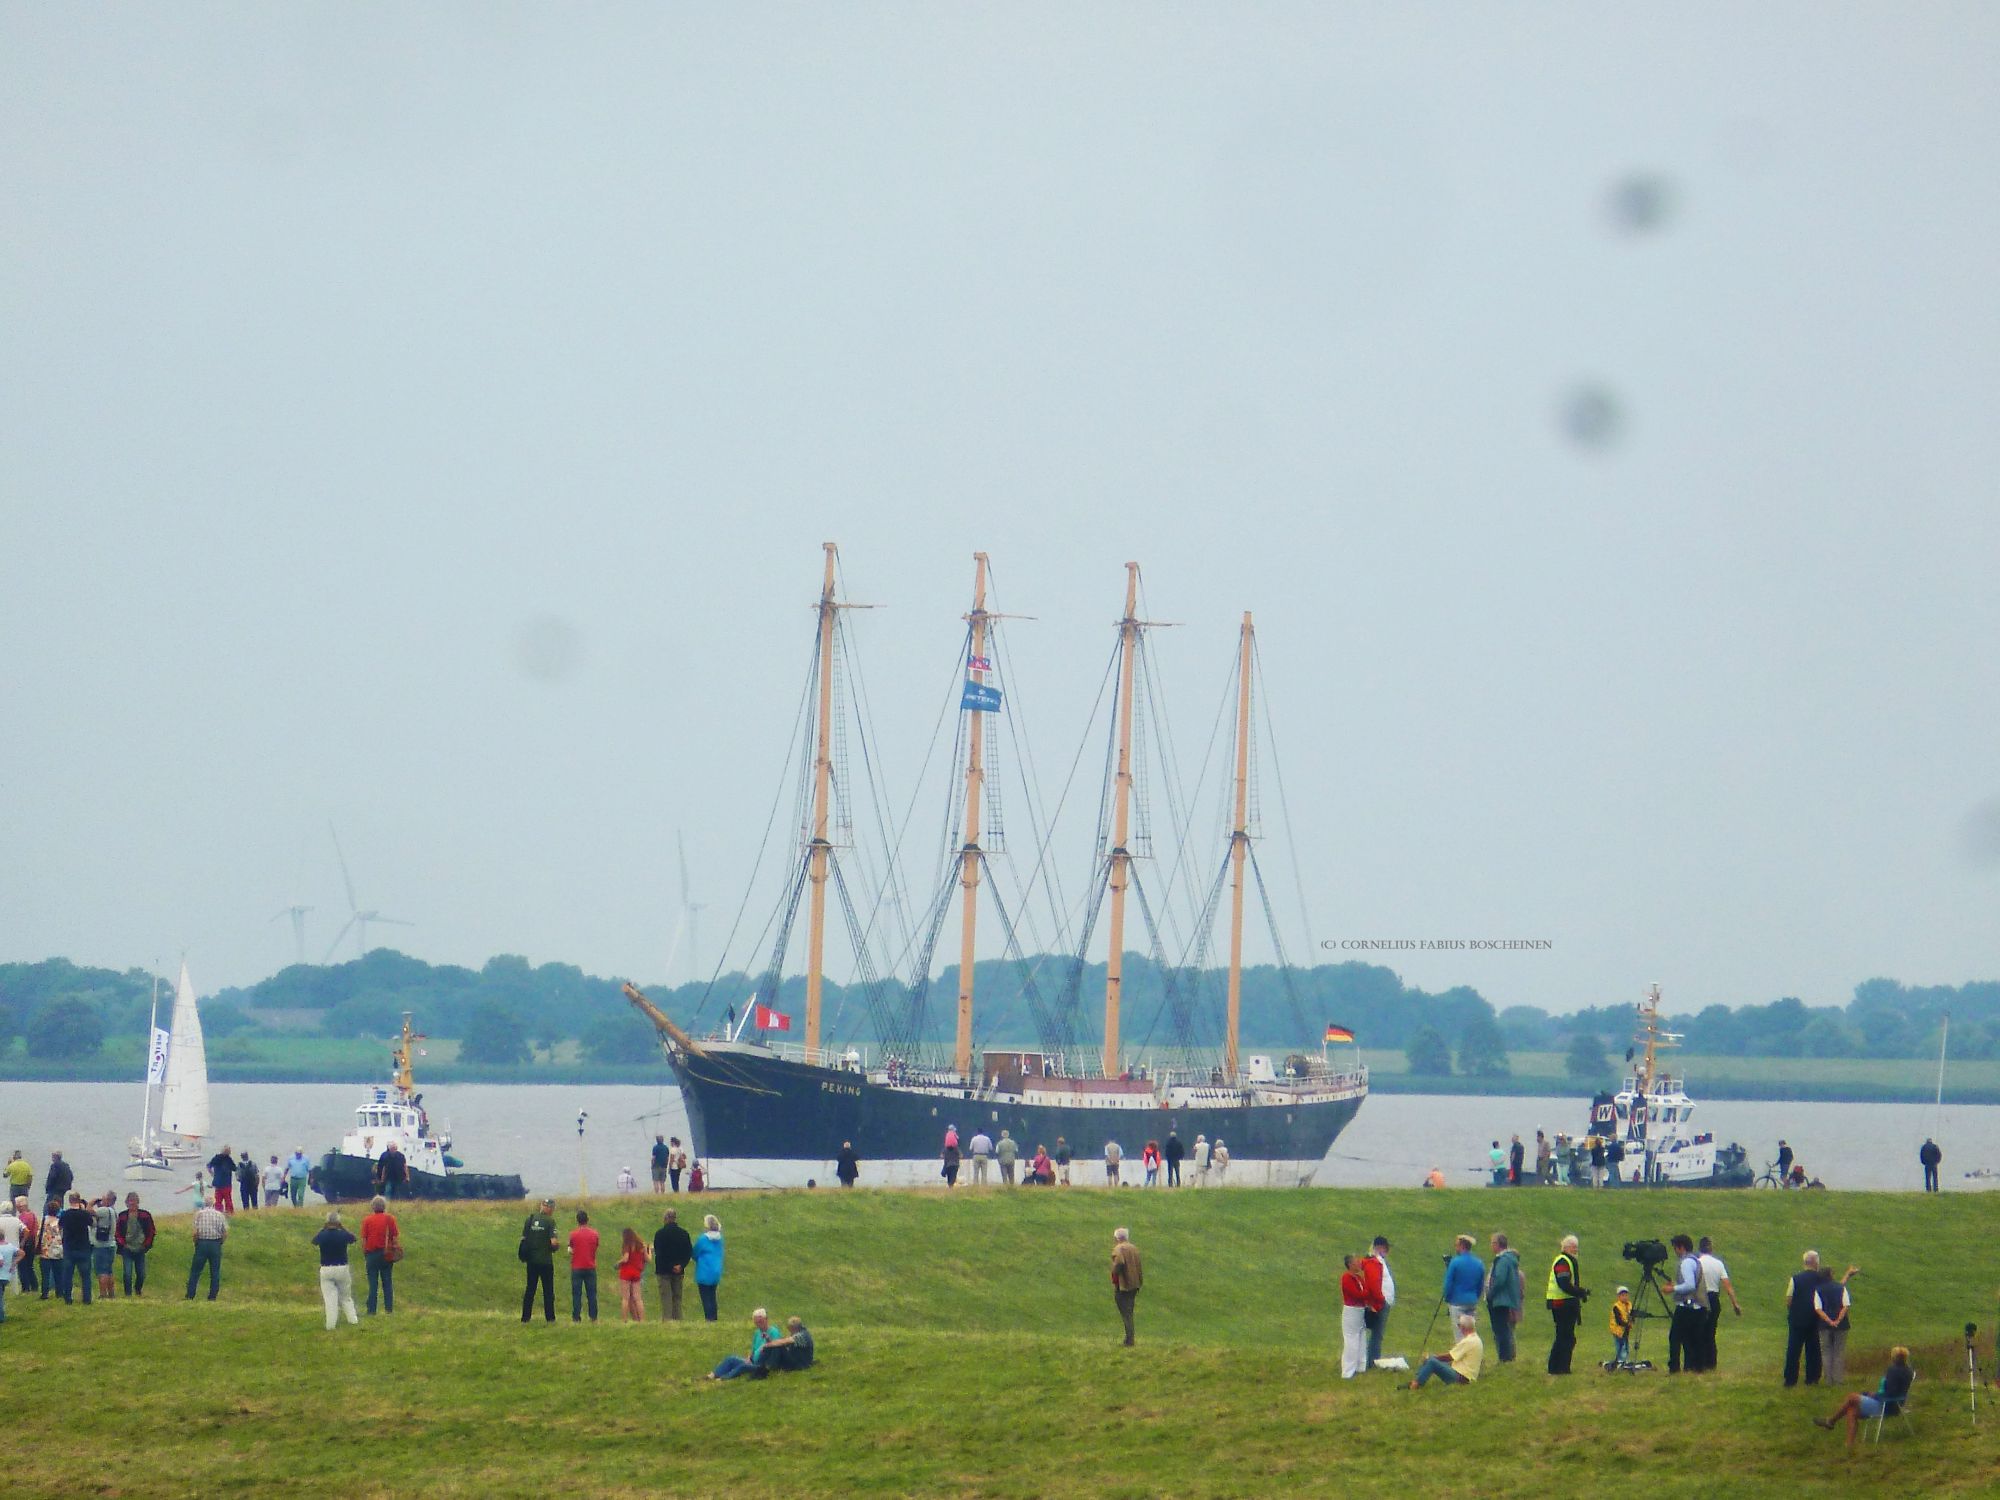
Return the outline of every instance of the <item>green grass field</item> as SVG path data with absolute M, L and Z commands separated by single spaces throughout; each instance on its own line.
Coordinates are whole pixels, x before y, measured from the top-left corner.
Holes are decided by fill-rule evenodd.
M 1649 1497 L 1771 1494 L 1809 1484 L 1837 1493 L 1994 1494 L 2000 1466 L 2000 1407 L 1969 1424 L 1960 1327 L 1993 1320 L 1995 1200 L 1980 1195 L 1607 1193 L 1568 1191 L 1071 1191 L 790 1192 L 678 1200 L 722 1216 L 729 1252 L 720 1325 L 613 1322 L 610 1284 L 599 1325 L 571 1326 L 560 1264 L 558 1324 L 519 1324 L 518 1208 L 408 1207 L 397 1314 L 327 1333 L 321 1327 L 310 1209 L 237 1217 L 226 1252 L 223 1300 L 184 1302 L 187 1220 L 165 1220 L 146 1298 L 85 1308 L 10 1296 L 0 1342 L 9 1397 L 8 1487 L 14 1494 L 203 1495 L 331 1492 L 370 1496 L 841 1494 L 1108 1496 L 1339 1494 L 1518 1496 L 1640 1490 Z M 1573 1378 L 1544 1375 L 1550 1320 L 1537 1302 L 1522 1323 L 1521 1360 L 1468 1388 L 1405 1393 L 1385 1374 L 1338 1380 L 1337 1255 L 1386 1232 L 1402 1291 L 1386 1345 L 1415 1357 L 1452 1233 L 1512 1234 L 1534 1296 L 1561 1232 L 1581 1234 L 1590 1302 Z M 1920 1372 L 1913 1430 L 1851 1456 L 1807 1419 L 1833 1405 L 1826 1393 L 1781 1390 L 1782 1284 L 1805 1246 L 1860 1265 L 1847 1387 L 1872 1386 L 1891 1342 L 1910 1343 Z M 1723 1321 L 1720 1374 L 1699 1378 L 1599 1373 L 1611 1287 L 1630 1277 L 1621 1242 L 1680 1231 L 1714 1234 L 1748 1310 Z M 807 1318 L 822 1356 L 813 1372 L 718 1385 L 701 1378 L 723 1353 L 743 1351 L 752 1305 Z M 1123 1350 L 1107 1279 L 1111 1228 L 1127 1223 L 1146 1258 L 1137 1350 Z M 607 1242 L 624 1223 L 651 1229 L 655 1199 L 594 1203 Z M 1663 1321 L 1644 1351 L 1664 1360 Z

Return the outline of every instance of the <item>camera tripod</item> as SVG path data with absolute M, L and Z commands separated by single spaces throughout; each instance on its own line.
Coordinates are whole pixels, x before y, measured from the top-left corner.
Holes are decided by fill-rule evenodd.
M 1627 1356 L 1623 1361 L 1605 1361 L 1604 1368 L 1609 1373 L 1635 1373 L 1653 1368 L 1652 1362 L 1640 1358 L 1642 1332 L 1646 1321 L 1657 1318 L 1671 1320 L 1673 1312 L 1660 1271 L 1662 1263 L 1642 1264 L 1639 1280 L 1633 1294 L 1632 1319 Z
M 1978 1392 L 1980 1381 L 1980 1367 L 1976 1345 L 1977 1325 L 1969 1322 L 1965 1326 L 1965 1352 L 1968 1387 L 1969 1414 L 1972 1425 L 1977 1426 Z

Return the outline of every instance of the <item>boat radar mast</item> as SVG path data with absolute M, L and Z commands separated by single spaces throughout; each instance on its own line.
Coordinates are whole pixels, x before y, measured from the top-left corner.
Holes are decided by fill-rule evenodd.
M 1678 1047 L 1683 1039 L 1681 1034 L 1664 1031 L 1659 1026 L 1660 985 L 1653 983 L 1635 1008 L 1641 1024 L 1635 1040 L 1643 1049 L 1636 1075 L 1638 1094 L 1643 1098 L 1651 1093 L 1656 1077 L 1656 1052 Z
M 404 1012 L 400 1036 L 392 1052 L 392 1080 L 396 1087 L 407 1094 L 414 1089 L 414 1079 L 411 1060 L 413 1054 L 412 1043 L 428 1039 L 426 1034 L 413 1032 L 411 1024 L 412 1012 Z

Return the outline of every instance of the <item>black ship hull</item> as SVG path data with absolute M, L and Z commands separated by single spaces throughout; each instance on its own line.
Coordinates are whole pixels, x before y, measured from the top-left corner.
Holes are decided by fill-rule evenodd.
M 408 1183 L 400 1184 L 394 1196 L 399 1199 L 518 1200 L 526 1195 L 520 1176 L 456 1172 L 438 1175 L 411 1168 Z M 308 1185 L 328 1202 L 366 1202 L 380 1191 L 373 1178 L 374 1161 L 338 1152 L 327 1152 L 312 1171 Z
M 947 1127 L 956 1125 L 962 1144 L 982 1130 L 996 1141 L 1004 1128 L 1019 1146 L 1023 1172 L 1038 1145 L 1055 1155 L 1060 1138 L 1074 1155 L 1073 1182 L 1105 1182 L 1104 1145 L 1115 1140 L 1123 1150 L 1122 1182 L 1141 1181 L 1140 1149 L 1176 1131 L 1189 1156 L 1181 1172 L 1191 1182 L 1196 1138 L 1227 1143 L 1227 1173 L 1211 1172 L 1210 1185 L 1307 1186 L 1339 1134 L 1354 1117 L 1365 1097 L 1365 1086 L 1331 1096 L 1273 1103 L 1170 1106 L 1145 1095 L 1145 1104 L 1052 1104 L 958 1090 L 892 1086 L 851 1071 L 810 1066 L 752 1048 L 697 1055 L 676 1051 L 672 1058 L 690 1123 L 693 1150 L 718 1186 L 760 1185 L 783 1173 L 812 1172 L 829 1183 L 842 1143 L 853 1143 L 866 1185 L 939 1181 L 941 1147 Z M 972 1175 L 969 1150 L 961 1180 Z

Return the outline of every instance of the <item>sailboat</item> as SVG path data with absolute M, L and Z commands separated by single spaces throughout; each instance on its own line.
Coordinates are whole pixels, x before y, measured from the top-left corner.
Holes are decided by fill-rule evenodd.
M 1224 1040 L 1220 1052 L 1197 1056 L 1187 1024 L 1191 998 L 1172 1000 L 1184 1045 L 1167 1060 L 1126 1053 L 1120 1035 L 1127 893 L 1138 891 L 1142 913 L 1150 912 L 1135 869 L 1134 683 L 1145 622 L 1138 617 L 1138 564 L 1129 562 L 1117 651 L 1113 765 L 1093 875 L 1096 898 L 1109 903 L 1102 1049 L 1080 1047 L 1061 1007 L 1041 1002 L 1028 975 L 1023 985 L 1044 1044 L 973 1052 L 973 1007 L 979 887 L 989 869 L 981 817 L 986 775 L 984 723 L 1002 709 L 989 648 L 988 561 L 978 553 L 962 666 L 964 812 L 949 833 L 945 871 L 930 936 L 914 965 L 915 1004 L 900 1018 L 870 994 L 880 1050 L 825 1042 L 822 1011 L 826 900 L 830 884 L 845 903 L 850 893 L 835 858 L 839 830 L 828 815 L 830 786 L 846 748 L 834 731 L 835 623 L 849 605 L 836 597 L 835 545 L 827 543 L 820 600 L 809 811 L 782 913 L 787 924 L 804 898 L 808 923 L 802 1043 L 773 1041 L 767 1028 L 790 1029 L 774 1005 L 787 936 L 781 929 L 772 965 L 740 1024 L 697 1039 L 628 983 L 624 995 L 653 1025 L 684 1096 L 696 1157 L 709 1161 L 711 1182 L 758 1183 L 815 1170 L 825 1178 L 844 1143 L 851 1143 L 871 1184 L 936 1181 L 946 1131 L 1012 1135 L 1023 1155 L 1065 1142 L 1078 1162 L 1101 1159 L 1113 1141 L 1135 1162 L 1142 1142 L 1176 1133 L 1191 1155 L 1199 1137 L 1227 1145 L 1231 1184 L 1306 1186 L 1369 1092 L 1366 1066 L 1328 1061 L 1322 1043 L 1305 1039 L 1283 1059 L 1240 1053 L 1244 908 L 1251 837 L 1248 799 L 1253 627 L 1246 613 L 1240 634 L 1232 824 L 1211 906 L 1228 878 L 1231 916 Z M 949 1060 L 928 1058 L 915 1038 L 931 950 L 950 903 L 957 886 L 961 944 L 954 1040 Z M 1069 1000 L 1084 967 L 1080 945 L 1070 971 Z M 1328 1026 L 1326 1040 L 1352 1040 L 1344 1027 Z M 866 930 L 849 909 L 848 932 Z M 753 1013 L 759 1032 L 744 1038 Z M 1010 957 L 1020 953 L 1009 926 Z
M 201 1138 L 209 1134 L 209 1095 L 204 1041 L 195 994 L 186 962 L 182 962 L 168 1031 L 157 1026 L 157 983 L 149 1033 L 148 1064 L 141 1132 L 128 1143 L 131 1158 L 123 1173 L 129 1181 L 163 1180 L 179 1175 L 187 1162 L 201 1160 Z

